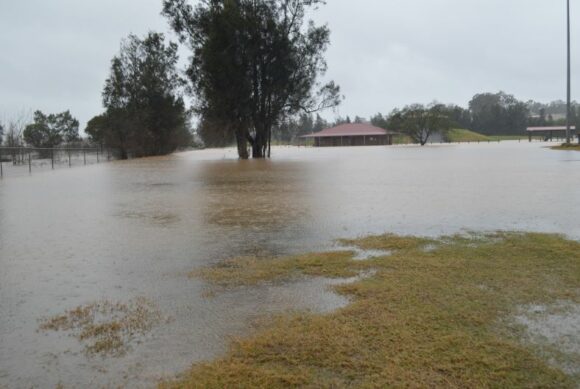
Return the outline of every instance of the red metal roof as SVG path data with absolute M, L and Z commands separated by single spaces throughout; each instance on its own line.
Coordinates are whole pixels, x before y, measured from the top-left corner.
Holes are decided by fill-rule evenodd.
M 566 130 L 566 126 L 552 126 L 550 127 L 528 127 L 527 130 L 529 132 L 534 132 L 539 131 L 537 132 L 544 131 L 564 131 Z M 571 130 L 575 130 L 577 128 L 574 126 L 570 126 Z
M 367 124 L 351 123 L 347 124 L 344 124 L 331 128 L 323 130 L 319 132 L 306 135 L 302 136 L 302 138 L 336 137 L 345 136 L 377 136 L 389 134 L 394 134 L 394 133 L 384 129 Z

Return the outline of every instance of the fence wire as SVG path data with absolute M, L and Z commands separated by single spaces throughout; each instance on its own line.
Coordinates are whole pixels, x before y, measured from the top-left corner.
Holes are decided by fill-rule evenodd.
M 114 159 L 113 154 L 109 149 L 99 147 L 91 148 L 77 148 L 73 147 L 61 148 L 8 147 L 0 147 L 0 178 L 25 174 L 39 171 L 52 170 L 63 167 L 84 166 L 109 161 Z

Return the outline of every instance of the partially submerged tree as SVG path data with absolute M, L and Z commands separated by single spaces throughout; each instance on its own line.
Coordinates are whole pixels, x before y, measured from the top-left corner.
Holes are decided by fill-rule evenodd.
M 42 148 L 52 148 L 58 146 L 64 142 L 71 143 L 79 140 L 79 122 L 67 111 L 57 114 L 51 114 L 47 115 L 39 111 L 35 111 L 33 117 L 33 123 L 26 126 L 23 132 L 23 136 L 26 143 L 35 147 Z
M 94 118 L 88 123 L 87 132 L 95 142 L 117 149 L 121 158 L 127 158 L 129 153 L 137 156 L 160 155 L 175 151 L 178 147 L 190 144 L 191 140 L 185 107 L 180 91 L 184 83 L 180 76 L 176 67 L 178 60 L 177 45 L 173 43 L 165 44 L 163 34 L 150 32 L 143 40 L 132 34 L 122 43 L 120 54 L 112 59 L 110 75 L 106 82 L 103 93 L 103 103 L 106 109 L 105 113 Z
M 270 155 L 270 146 L 273 126 L 301 111 L 309 113 L 338 105 L 340 101 L 339 88 L 332 81 L 322 86 L 317 79 L 326 72 L 326 64 L 323 55 L 329 43 L 329 29 L 325 26 L 316 26 L 305 21 L 307 10 L 322 4 L 323 0 L 207 0 L 199 3 L 194 7 L 185 0 L 164 0 L 163 13 L 170 21 L 181 42 L 187 44 L 193 53 L 187 71 L 190 83 L 190 89 L 195 98 L 195 111 L 201 116 L 203 123 L 214 123 L 213 128 L 220 126 L 225 133 L 234 134 L 240 158 L 248 158 L 247 144 L 251 144 L 253 158 L 263 158 Z
M 388 122 L 388 128 L 397 131 L 401 132 L 411 137 L 413 141 L 423 146 L 427 143 L 429 137 L 435 133 L 439 133 L 443 135 L 450 129 L 450 120 L 445 112 L 445 106 L 437 103 L 427 107 L 419 104 L 415 104 L 406 107 L 401 110 L 394 110 L 389 117 Z

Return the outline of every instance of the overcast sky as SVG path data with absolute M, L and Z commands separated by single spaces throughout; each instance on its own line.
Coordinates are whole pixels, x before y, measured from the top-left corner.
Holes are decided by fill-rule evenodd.
M 328 4 L 312 15 L 317 22 L 327 23 L 332 31 L 330 48 L 327 53 L 329 69 L 327 77 L 339 83 L 346 98 L 337 113 L 325 113 L 329 120 L 337 114 L 368 117 L 378 112 L 386 113 L 395 107 L 415 102 L 428 103 L 434 100 L 465 106 L 474 93 L 504 90 L 519 98 L 546 101 L 565 98 L 565 0 L 328 0 Z M 101 91 L 109 70 L 110 59 L 118 52 L 120 40 L 131 33 L 141 35 L 150 30 L 170 33 L 166 21 L 160 16 L 161 0 L 0 0 L 0 118 L 8 119 L 23 111 L 40 109 L 46 112 L 58 112 L 69 109 L 83 124 L 101 111 Z M 574 73 L 580 63 L 579 41 L 573 42 L 573 98 L 580 87 L 580 75 Z M 580 2 L 573 0 L 572 37 L 580 37 Z

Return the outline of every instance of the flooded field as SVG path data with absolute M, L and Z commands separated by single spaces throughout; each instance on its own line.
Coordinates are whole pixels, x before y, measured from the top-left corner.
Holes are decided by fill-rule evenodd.
M 290 309 L 328 311 L 344 305 L 348 301 L 326 290 L 326 280 L 230 290 L 211 295 L 202 282 L 187 276 L 197 268 L 228 258 L 246 255 L 275 255 L 335 248 L 335 239 L 387 232 L 433 236 L 469 230 L 519 230 L 563 233 L 580 240 L 580 152 L 549 151 L 542 143 L 501 143 L 420 147 L 382 147 L 325 149 L 275 148 L 272 161 L 238 161 L 234 150 L 204 150 L 170 156 L 43 172 L 29 176 L 8 177 L 0 181 L 0 387 L 44 387 L 89 385 L 99 387 L 148 387 L 187 368 L 193 362 L 218 356 L 225 349 L 229 336 L 245 333 L 261 316 Z M 125 304 L 144 298 L 159 312 L 160 319 L 149 330 L 131 339 L 131 347 L 121 355 L 94 355 L 85 353 L 83 343 L 66 331 L 41 331 L 42 321 L 77 307 L 104 301 Z

